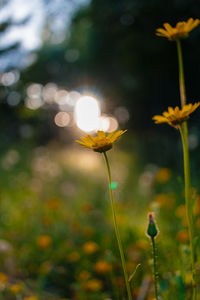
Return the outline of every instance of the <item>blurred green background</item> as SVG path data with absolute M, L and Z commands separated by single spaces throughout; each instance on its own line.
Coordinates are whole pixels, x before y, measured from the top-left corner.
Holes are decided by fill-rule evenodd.
M 164 126 L 153 125 L 152 116 L 180 103 L 179 94 L 177 53 L 175 44 L 155 35 L 155 30 L 165 22 L 175 25 L 179 21 L 200 17 L 200 1 L 175 0 L 171 1 L 101 0 L 36 0 L 29 2 L 22 0 L 2 1 L 0 8 L 0 127 L 0 274 L 0 299 L 56 300 L 60 299 L 97 300 L 122 299 L 124 285 L 117 247 L 112 225 L 107 187 L 107 177 L 102 155 L 81 148 L 73 142 L 88 132 L 94 133 L 98 128 L 109 132 L 118 128 L 129 130 L 109 154 L 114 181 L 118 183 L 115 195 L 118 218 L 126 252 L 129 273 L 133 272 L 137 264 L 142 264 L 135 276 L 133 284 L 135 300 L 153 299 L 151 244 L 145 234 L 147 223 L 147 213 L 154 210 L 160 231 L 158 239 L 160 286 L 163 299 L 189 299 L 191 278 L 188 254 L 188 237 L 185 216 L 182 153 L 178 130 Z M 182 44 L 188 102 L 197 102 L 199 98 L 200 56 L 200 28 L 197 27 Z M 197 202 L 195 209 L 196 230 L 200 228 L 199 165 L 200 161 L 199 148 L 199 114 L 197 110 L 189 121 L 189 138 L 191 154 L 192 181 Z M 199 257 L 199 243 L 197 239 L 197 257 Z

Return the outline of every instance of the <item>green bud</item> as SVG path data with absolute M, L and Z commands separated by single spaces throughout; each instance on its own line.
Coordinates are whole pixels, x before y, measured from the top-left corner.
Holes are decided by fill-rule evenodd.
M 154 219 L 153 213 L 149 213 L 148 215 L 149 225 L 148 223 L 147 233 L 148 237 L 153 238 L 155 238 L 157 236 L 158 232 L 158 231 L 155 220 Z

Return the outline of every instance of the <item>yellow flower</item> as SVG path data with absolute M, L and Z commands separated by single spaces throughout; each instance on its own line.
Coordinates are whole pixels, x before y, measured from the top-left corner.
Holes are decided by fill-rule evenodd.
M 38 297 L 32 296 L 28 297 L 25 297 L 24 300 L 39 300 Z
M 95 242 L 91 241 L 87 242 L 83 245 L 83 251 L 88 254 L 92 254 L 96 252 L 99 248 L 99 247 Z
M 95 264 L 94 268 L 97 273 L 101 273 L 102 274 L 110 272 L 112 270 L 112 266 L 109 262 L 105 261 L 99 261 Z
M 14 294 L 18 294 L 22 289 L 22 286 L 18 284 L 15 284 L 10 287 L 10 291 Z
M 165 182 L 169 181 L 169 180 L 171 177 L 171 173 L 172 173 L 170 169 L 168 168 L 161 168 L 157 171 L 156 178 L 157 182 L 161 183 L 165 183 Z
M 8 283 L 8 279 L 7 275 L 1 272 L 0 273 L 0 282 L 4 284 L 7 284 Z
M 196 110 L 199 107 L 200 103 L 200 102 L 196 102 L 198 103 L 184 105 L 182 109 L 181 110 L 178 106 L 174 107 L 176 108 L 168 107 L 168 111 L 163 112 L 163 114 L 161 115 L 156 115 L 152 118 L 156 124 L 166 123 L 173 127 L 177 128 L 179 124 L 180 124 L 188 119 L 190 114 Z
M 79 280 L 81 281 L 85 281 L 88 280 L 91 274 L 87 271 L 85 270 L 84 270 L 80 272 L 78 278 L 79 276 Z
M 96 279 L 92 279 L 90 280 L 84 284 L 84 290 L 93 292 L 98 291 L 102 288 L 102 282 L 100 280 Z
M 76 142 L 83 146 L 87 148 L 89 148 L 96 152 L 101 152 L 99 153 L 105 152 L 111 149 L 113 144 L 120 136 L 124 134 L 127 130 L 120 130 L 116 132 L 114 131 L 112 132 L 106 136 L 105 132 L 103 131 L 99 131 L 98 130 L 96 138 L 90 135 L 85 136 L 87 137 L 82 137 L 81 140 L 83 141 L 80 141 L 76 140 Z
M 187 230 L 181 230 L 177 233 L 176 237 L 179 242 L 183 243 L 187 243 L 189 240 L 189 234 Z
M 46 202 L 46 207 L 51 210 L 56 210 L 60 208 L 62 203 L 61 203 L 60 199 L 54 198 L 50 199 Z
M 182 218 L 186 216 L 186 209 L 185 205 L 179 205 L 176 210 L 175 213 L 175 214 L 178 218 Z
M 37 244 L 40 249 L 44 250 L 49 247 L 52 243 L 52 241 L 51 237 L 50 237 L 46 235 L 43 235 L 37 238 Z
M 164 208 L 169 209 L 173 208 L 175 201 L 174 197 L 170 195 L 166 194 L 164 194 L 160 193 L 162 194 L 157 194 L 155 197 L 154 201 L 162 207 L 166 207 Z
M 69 254 L 68 253 L 67 259 L 68 257 L 68 261 L 73 262 L 77 262 L 80 258 L 80 254 L 78 252 L 74 251 L 72 252 Z
M 156 35 L 168 38 L 171 41 L 175 41 L 179 39 L 186 38 L 188 37 L 189 32 L 199 25 L 200 21 L 199 19 L 193 20 L 195 19 L 191 18 L 187 20 L 189 21 L 178 22 L 175 27 L 172 27 L 169 23 L 165 23 L 163 24 L 164 28 L 158 28 L 156 31 Z

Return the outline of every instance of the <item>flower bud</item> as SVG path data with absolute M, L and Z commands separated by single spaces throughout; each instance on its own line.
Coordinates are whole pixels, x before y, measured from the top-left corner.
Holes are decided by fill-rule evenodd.
M 147 236 L 151 238 L 154 238 L 158 235 L 158 231 L 156 223 L 154 219 L 154 215 L 153 213 L 149 213 L 148 216 L 149 223 L 148 225 L 147 232 Z

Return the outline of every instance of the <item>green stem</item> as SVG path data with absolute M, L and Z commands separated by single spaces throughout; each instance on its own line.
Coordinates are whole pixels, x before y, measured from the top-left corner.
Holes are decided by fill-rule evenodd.
M 179 126 L 180 131 L 181 135 L 183 149 L 184 167 L 185 187 L 185 192 L 186 210 L 189 232 L 190 245 L 191 259 L 192 268 L 193 280 L 193 300 L 196 300 L 197 294 L 197 277 L 195 267 L 195 259 L 194 238 L 194 232 L 193 215 L 192 210 L 193 212 L 193 207 L 191 191 L 190 167 L 189 158 L 188 137 L 188 133 L 187 122 L 185 122 Z
M 111 181 L 112 183 L 111 176 L 111 172 L 109 163 L 108 158 L 106 152 L 103 152 L 107 168 L 108 173 L 109 185 L 110 196 L 112 212 L 113 217 L 114 227 L 118 245 L 119 250 L 121 259 L 122 266 L 124 274 L 125 282 L 128 296 L 128 300 L 132 300 L 130 285 L 128 281 L 128 275 L 126 266 L 124 253 L 121 240 L 118 226 L 117 221 L 116 215 L 114 202 L 113 191 L 111 187 Z
M 154 237 L 151 237 L 152 243 L 153 252 L 153 256 L 154 272 L 154 282 L 155 292 L 155 296 L 156 300 L 158 300 L 158 291 L 157 284 L 158 286 L 157 280 L 158 278 L 157 265 L 156 250 Z
M 185 188 L 185 194 L 186 210 L 188 223 L 189 233 L 190 244 L 191 258 L 192 267 L 193 281 L 193 300 L 196 300 L 197 296 L 197 277 L 195 267 L 195 259 L 194 238 L 194 234 L 193 213 L 192 209 L 193 210 L 191 190 L 190 167 L 189 155 L 188 138 L 188 130 L 187 123 L 186 121 L 179 126 L 182 142 L 183 147 L 184 165 Z M 179 39 L 175 42 L 177 43 L 177 47 L 179 66 L 179 78 L 180 94 L 182 108 L 186 103 L 186 93 L 184 75 L 183 59 L 182 54 L 181 43 Z
M 176 41 L 177 45 L 178 58 L 179 66 L 179 82 L 180 90 L 181 106 L 183 107 L 186 103 L 186 92 L 185 85 L 184 74 L 183 59 L 182 54 L 181 43 L 179 39 Z

